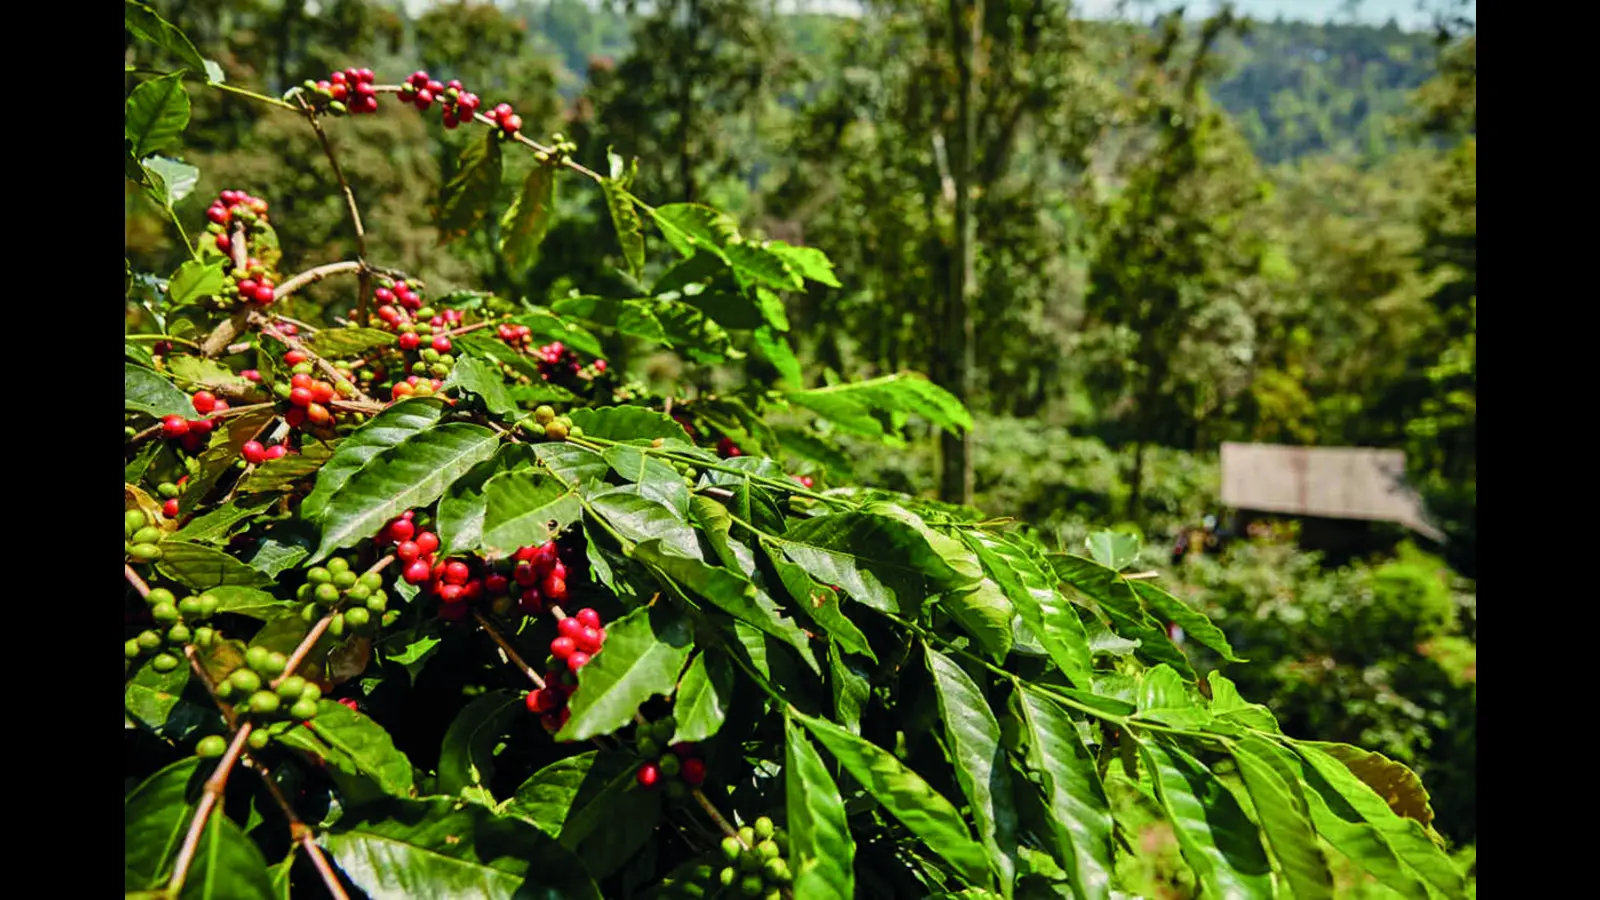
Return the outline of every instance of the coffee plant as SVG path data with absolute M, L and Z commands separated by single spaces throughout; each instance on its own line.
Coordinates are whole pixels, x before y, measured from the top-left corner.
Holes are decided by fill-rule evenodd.
M 911 415 L 939 429 L 971 428 L 969 414 L 945 392 L 912 373 L 806 390 L 788 341 L 782 294 L 838 282 L 821 251 L 744 237 L 724 215 L 700 205 L 649 206 L 629 191 L 634 168 L 612 153 L 605 175 L 574 161 L 570 143 L 529 138 L 515 110 L 420 71 L 395 84 L 353 67 L 270 98 L 229 84 L 171 23 L 126 0 L 126 28 L 178 71 L 129 67 L 126 177 L 169 213 L 191 256 L 151 292 L 128 291 L 146 332 L 126 335 L 125 554 L 125 873 L 130 897 L 1120 897 L 1119 864 L 1136 854 L 1130 809 L 1169 821 L 1202 897 L 1331 897 L 1333 853 L 1405 896 L 1462 897 L 1463 883 L 1431 827 L 1428 794 L 1405 767 L 1355 747 L 1293 738 L 1218 671 L 1199 676 L 1170 631 L 1240 664 L 1218 628 L 1131 565 L 1139 548 L 1128 536 L 1103 531 L 1070 553 L 974 511 L 832 482 L 830 433 L 899 441 Z M 487 216 L 506 152 L 532 153 L 537 164 L 500 222 L 499 252 L 515 265 L 535 253 L 552 220 L 557 178 L 592 180 L 609 211 L 636 297 L 568 296 L 547 307 L 466 293 L 432 296 L 423 281 L 366 258 L 364 226 L 327 132 L 344 116 L 386 114 L 399 105 L 438 114 L 466 140 L 439 206 L 441 235 L 460 237 Z M 198 173 L 170 156 L 189 121 L 188 80 L 299 113 L 320 138 L 349 208 L 358 257 L 297 272 L 284 270 L 269 188 L 222 190 L 197 223 L 175 212 Z M 663 397 L 606 365 L 601 337 L 662 346 L 703 367 L 759 355 L 781 380 Z M 328 278 L 349 278 L 355 294 L 349 313 L 291 318 L 297 290 Z M 676 256 L 646 283 L 646 223 Z M 768 422 L 781 409 L 808 424 L 779 430 Z

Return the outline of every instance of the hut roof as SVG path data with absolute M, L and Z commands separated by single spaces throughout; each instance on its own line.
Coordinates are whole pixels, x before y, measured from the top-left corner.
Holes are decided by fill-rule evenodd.
M 1226 442 L 1221 446 L 1222 502 L 1231 508 L 1340 519 L 1395 522 L 1435 541 L 1443 540 L 1443 533 L 1428 522 L 1420 496 L 1404 481 L 1405 453 L 1399 450 L 1345 447 L 1312 447 Z

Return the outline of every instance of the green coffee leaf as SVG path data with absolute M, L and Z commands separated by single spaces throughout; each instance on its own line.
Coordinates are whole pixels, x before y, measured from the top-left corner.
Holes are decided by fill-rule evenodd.
M 692 632 L 688 622 L 667 607 L 639 607 L 608 626 L 606 645 L 579 673 L 579 688 L 570 701 L 571 718 L 556 736 L 557 741 L 578 741 L 613 732 L 630 721 L 642 705 L 652 697 L 672 695 L 680 673 L 693 647 Z
M 956 779 L 968 801 L 992 869 L 1002 885 L 1010 885 L 1015 879 L 1017 865 L 1015 856 L 1018 839 L 1017 813 L 1009 779 L 1009 761 L 1001 742 L 1000 726 L 977 683 L 955 661 L 924 644 L 926 661 L 935 685 L 941 717 Z
M 132 155 L 140 159 L 178 143 L 190 117 L 190 101 L 182 82 L 182 73 L 174 73 L 139 84 L 125 102 L 125 137 L 130 142 Z
M 855 897 L 853 870 L 855 844 L 839 790 L 823 761 L 793 716 L 785 718 L 785 763 L 784 767 L 787 825 L 790 840 L 789 863 L 796 897 Z
M 502 172 L 501 149 L 498 136 L 493 129 L 484 129 L 480 139 L 471 142 L 461 151 L 454 174 L 443 188 L 438 213 L 439 242 L 443 244 L 462 237 L 479 224 L 488 212 L 500 185 Z
M 735 683 L 732 663 L 717 650 L 707 649 L 694 658 L 679 684 L 673 707 L 673 715 L 678 725 L 670 743 L 703 741 L 715 735 L 722 726 L 731 703 Z
M 522 271 L 531 264 L 554 220 L 555 200 L 555 165 L 540 164 L 534 167 L 501 220 L 501 233 L 498 249 L 505 258 L 513 271 Z

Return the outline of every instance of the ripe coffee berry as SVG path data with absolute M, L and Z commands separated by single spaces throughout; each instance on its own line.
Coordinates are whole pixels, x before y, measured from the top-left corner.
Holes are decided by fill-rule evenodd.
M 661 775 L 659 768 L 655 763 L 645 763 L 638 769 L 636 777 L 638 784 L 647 789 L 655 787 L 659 780 Z

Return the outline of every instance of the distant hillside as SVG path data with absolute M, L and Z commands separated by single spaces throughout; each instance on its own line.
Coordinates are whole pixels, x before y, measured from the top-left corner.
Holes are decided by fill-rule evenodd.
M 1261 159 L 1270 164 L 1325 151 L 1381 156 L 1394 144 L 1386 132 L 1392 118 L 1406 109 L 1409 95 L 1430 76 L 1435 52 L 1430 34 L 1406 32 L 1395 26 L 1347 25 L 1278 21 L 1255 23 L 1248 37 L 1228 40 L 1219 46 L 1228 68 L 1212 89 L 1215 99 L 1234 116 Z M 603 8 L 592 8 L 583 0 L 520 0 L 513 8 L 558 56 L 570 73 L 562 92 L 570 97 L 580 88 L 590 55 L 622 55 L 628 51 L 627 25 L 622 17 Z M 817 65 L 825 64 L 829 50 L 837 45 L 831 35 L 846 19 L 830 14 L 785 15 L 791 47 Z
M 1272 22 L 1256 24 L 1248 37 L 1230 40 L 1218 47 L 1230 63 L 1228 74 L 1212 87 L 1213 97 L 1234 116 L 1262 160 L 1271 163 L 1320 152 L 1339 151 L 1376 156 L 1389 152 L 1393 140 L 1385 133 L 1391 119 L 1406 110 L 1410 94 L 1432 74 L 1435 51 L 1431 35 L 1405 32 L 1393 27 Z

